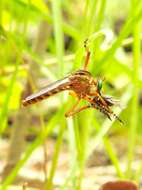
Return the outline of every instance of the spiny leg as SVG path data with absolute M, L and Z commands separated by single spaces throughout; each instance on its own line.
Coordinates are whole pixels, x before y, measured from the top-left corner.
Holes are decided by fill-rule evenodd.
M 70 95 L 74 97 L 78 98 L 78 95 L 73 91 L 69 91 L 69 95 Z
M 65 113 L 65 117 L 67 117 L 71 116 L 75 109 L 78 105 L 80 103 L 81 99 L 78 99 L 76 103 L 74 105 L 69 111 Z
M 77 109 L 72 112 L 69 112 L 71 113 L 67 116 L 69 117 L 74 115 L 86 109 L 92 107 L 90 105 L 86 105 Z
M 100 99 L 104 106 L 108 107 L 107 103 L 105 101 L 99 93 L 95 92 L 96 93 L 89 93 L 90 96 L 95 96 L 96 98 L 96 96 Z
M 80 102 L 81 99 L 79 98 L 77 94 L 73 91 L 69 91 L 69 95 L 77 98 L 77 101 L 75 105 L 66 113 L 65 114 L 66 117 L 69 117 L 71 114 L 73 112 Z
M 89 105 L 86 105 L 75 110 L 76 109 L 72 110 L 72 113 L 71 111 L 67 117 L 75 115 L 75 114 L 80 112 L 88 108 L 92 108 L 91 107 L 95 108 L 95 107 L 94 103 L 96 102 L 92 101 L 94 100 L 86 96 L 85 96 L 82 98 L 91 104 Z M 90 105 L 92 105 L 93 103 L 93 106 Z M 79 100 L 80 100 L 80 99 L 79 98 Z
M 88 40 L 87 38 L 84 42 L 84 47 L 86 51 L 86 55 L 85 59 L 84 68 L 82 69 L 87 70 L 87 65 L 88 67 L 91 51 L 90 53 L 89 49 L 87 45 Z
M 114 112 L 113 114 L 114 118 L 118 120 L 123 126 L 124 124 L 124 123 Z
M 93 103 L 94 105 L 94 103 L 93 99 L 90 98 L 86 96 L 82 98 L 92 104 Z

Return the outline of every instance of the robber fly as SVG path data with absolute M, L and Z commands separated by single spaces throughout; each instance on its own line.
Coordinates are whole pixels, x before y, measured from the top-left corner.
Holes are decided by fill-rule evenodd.
M 68 90 L 72 92 L 71 95 L 75 95 L 78 99 L 76 103 L 65 115 L 67 117 L 72 116 L 77 113 L 87 108 L 92 107 L 98 110 L 108 117 L 110 120 L 112 115 L 115 119 L 117 119 L 122 123 L 118 116 L 116 116 L 110 108 L 111 106 L 116 105 L 116 101 L 115 101 L 111 98 L 101 94 L 102 84 L 102 80 L 100 80 L 94 79 L 90 72 L 87 71 L 87 67 L 89 62 L 90 56 L 90 52 L 88 47 L 87 44 L 88 39 L 84 41 L 84 46 L 86 50 L 86 55 L 85 59 L 84 68 L 81 70 L 76 71 L 67 76 L 66 77 L 51 84 L 37 93 L 31 95 L 26 98 L 22 101 L 23 106 L 27 106 L 31 104 L 33 104 L 49 97 L 62 91 Z M 77 107 L 80 103 L 81 99 L 83 99 L 89 102 L 89 105 L 87 105 L 81 108 L 77 109 Z

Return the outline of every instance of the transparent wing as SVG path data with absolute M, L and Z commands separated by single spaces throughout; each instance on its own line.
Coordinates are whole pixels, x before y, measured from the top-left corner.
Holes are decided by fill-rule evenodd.
M 71 82 L 70 81 L 68 77 L 66 77 L 64 78 L 53 83 L 52 83 L 46 87 L 42 89 L 38 92 L 31 95 L 25 98 L 22 102 L 23 105 L 25 106 L 30 104 L 35 103 L 52 95 L 64 90 L 68 89 L 71 86 L 69 86 Z

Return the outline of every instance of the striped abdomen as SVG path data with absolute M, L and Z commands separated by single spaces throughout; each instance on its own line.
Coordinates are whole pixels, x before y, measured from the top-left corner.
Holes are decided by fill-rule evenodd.
M 25 106 L 29 106 L 27 105 L 33 104 L 37 102 L 42 101 L 42 100 L 47 98 L 53 95 L 58 93 L 59 92 L 66 90 L 69 90 L 70 88 L 70 80 L 69 82 L 68 78 L 64 78 L 64 79 L 58 81 L 51 84 L 37 93 L 31 95 L 27 97 L 22 101 L 22 105 Z

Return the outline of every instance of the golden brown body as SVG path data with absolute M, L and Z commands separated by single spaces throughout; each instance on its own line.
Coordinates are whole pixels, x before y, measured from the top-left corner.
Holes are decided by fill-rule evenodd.
M 49 85 L 48 86 L 37 93 L 33 94 L 29 96 L 25 99 L 22 102 L 23 106 L 27 106 L 31 104 L 33 104 L 49 97 L 62 91 L 67 90 L 71 90 L 75 92 L 78 96 L 78 97 L 82 98 L 85 96 L 90 94 L 92 86 L 96 87 L 96 82 L 88 71 L 82 70 L 78 70 L 70 75 Z

